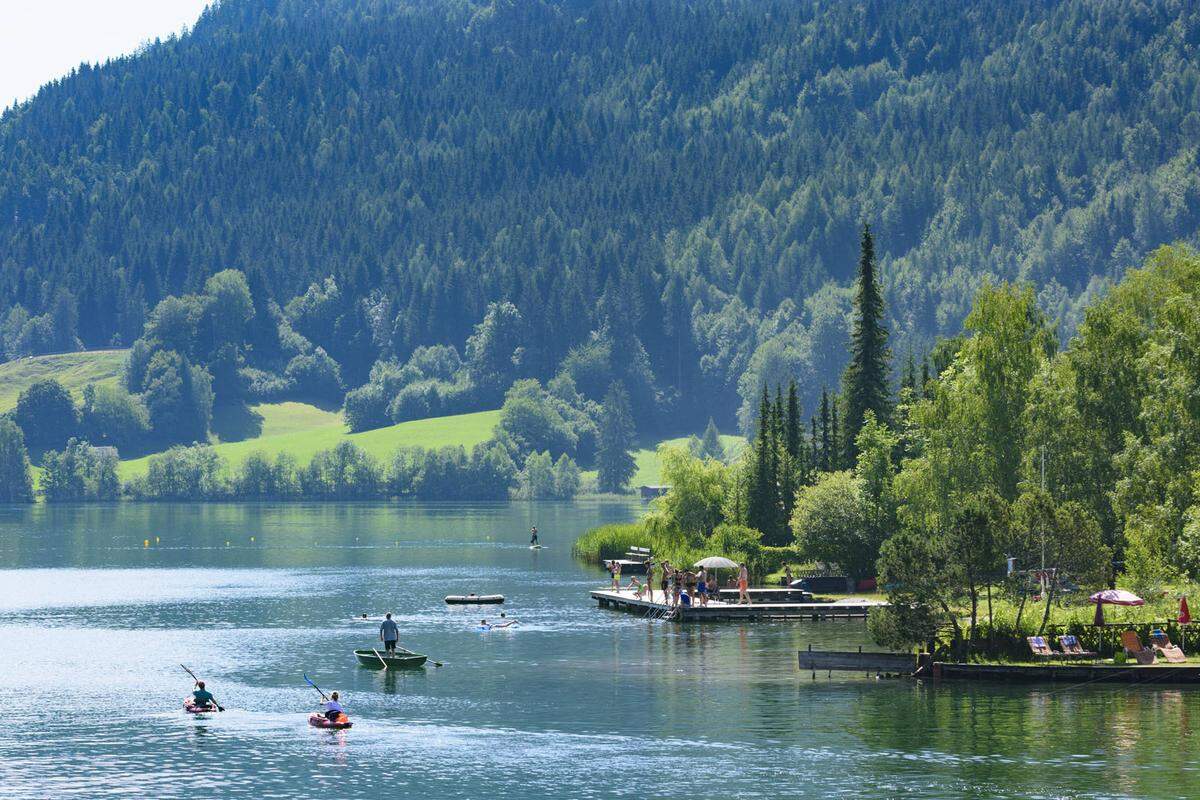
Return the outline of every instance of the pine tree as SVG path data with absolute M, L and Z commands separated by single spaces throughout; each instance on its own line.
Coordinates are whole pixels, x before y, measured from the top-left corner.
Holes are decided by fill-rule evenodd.
M 753 475 L 748 497 L 747 520 L 749 526 L 765 534 L 773 525 L 773 517 L 772 510 L 776 497 L 775 479 L 771 453 L 773 446 L 771 431 L 771 419 L 772 409 L 768 389 L 764 384 L 760 405 L 756 439 L 754 445 Z
M 842 441 L 839 428 L 838 397 L 832 396 L 830 403 L 830 434 L 829 438 L 831 450 L 829 457 L 830 471 L 840 470 L 843 465 L 842 455 L 845 451 L 841 445 Z
M 854 303 L 855 317 L 851 340 L 851 359 L 843 377 L 845 408 L 842 449 L 848 460 L 853 462 L 857 455 L 856 438 L 864 423 L 865 411 L 872 410 L 879 421 L 886 423 L 891 420 L 891 401 L 889 383 L 890 353 L 887 344 L 888 333 L 883 324 L 884 307 L 877 280 L 873 240 L 869 226 L 864 223 L 861 242 L 858 282 Z
M 823 472 L 831 471 L 831 456 L 832 450 L 830 420 L 830 403 L 827 389 L 823 388 L 820 409 L 820 448 L 819 469 Z
M 910 351 L 907 356 L 901 383 L 901 390 L 907 389 L 911 392 L 916 392 L 916 377 L 915 362 L 912 354 Z
M 724 447 L 721 441 L 719 431 L 712 417 L 710 417 L 701 438 L 700 455 L 705 458 L 709 458 L 721 461 L 725 459 L 726 455 Z
M 630 452 L 634 444 L 634 426 L 628 394 L 621 382 L 613 382 L 606 395 L 602 407 L 597 446 L 598 488 L 603 492 L 621 493 L 626 491 L 629 482 L 636 470 L 636 464 Z
M 922 360 L 921 383 L 920 391 L 922 397 L 929 398 L 931 393 L 930 372 L 930 367 L 928 357 Z
M 789 386 L 785 424 L 785 441 L 787 451 L 792 458 L 801 459 L 803 455 L 801 414 L 796 383 L 792 380 Z
M 815 415 L 810 418 L 810 426 L 811 430 L 810 437 L 810 463 L 813 470 L 819 471 L 821 467 L 821 455 L 819 445 L 820 439 L 818 433 L 817 417 Z

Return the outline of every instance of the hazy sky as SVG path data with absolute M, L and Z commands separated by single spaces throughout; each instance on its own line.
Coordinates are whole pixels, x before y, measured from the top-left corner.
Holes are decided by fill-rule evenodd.
M 0 110 L 34 94 L 41 85 L 65 74 L 82 62 L 97 63 L 135 50 L 141 44 L 156 37 L 163 38 L 193 24 L 211 0 L 0 0 Z

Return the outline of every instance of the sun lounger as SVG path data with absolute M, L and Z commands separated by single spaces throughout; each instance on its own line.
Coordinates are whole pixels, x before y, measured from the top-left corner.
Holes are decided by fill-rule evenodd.
M 1059 644 L 1063 652 L 1068 655 L 1073 657 L 1088 658 L 1094 658 L 1097 654 L 1091 651 L 1087 651 L 1083 649 L 1076 635 L 1063 635 L 1058 638 Z
M 1153 649 L 1143 645 L 1135 631 L 1127 630 L 1122 633 L 1121 640 L 1126 653 L 1135 657 L 1139 664 L 1153 664 L 1155 661 L 1155 653 Z
M 1167 634 L 1161 630 L 1154 630 L 1151 635 L 1151 645 L 1156 651 L 1160 652 L 1169 663 L 1186 663 L 1187 658 L 1183 651 L 1178 646 L 1171 643 Z
M 1031 651 L 1036 656 L 1046 658 L 1050 658 L 1056 655 L 1043 636 L 1031 636 L 1026 638 Z

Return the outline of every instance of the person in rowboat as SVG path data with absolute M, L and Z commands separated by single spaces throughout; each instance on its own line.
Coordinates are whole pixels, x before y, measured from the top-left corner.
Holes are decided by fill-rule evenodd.
M 336 721 L 340 715 L 345 713 L 343 706 L 339 703 L 339 692 L 333 691 L 327 700 L 323 701 L 320 705 L 324 711 L 324 716 L 331 721 Z
M 395 654 L 399 633 L 397 624 L 393 621 L 391 612 L 388 612 L 380 628 L 380 639 L 384 642 L 385 651 L 391 654 Z
M 206 690 L 204 681 L 196 681 L 196 688 L 192 694 L 193 703 L 196 707 L 205 708 L 215 707 L 216 703 L 214 696 Z
M 539 544 L 538 537 L 538 530 L 536 526 L 532 526 L 531 529 L 531 536 L 530 545 L 535 546 Z

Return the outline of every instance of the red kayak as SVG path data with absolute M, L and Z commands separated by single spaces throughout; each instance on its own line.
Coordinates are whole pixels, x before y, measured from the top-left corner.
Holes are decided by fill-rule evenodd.
M 208 705 L 204 706 L 198 705 L 190 698 L 184 700 L 184 708 L 186 712 L 193 714 L 201 714 L 214 713 L 218 710 L 216 705 Z
M 346 714 L 342 713 L 332 720 L 322 715 L 313 713 L 309 716 L 309 725 L 317 728 L 338 730 L 352 728 L 352 723 Z

